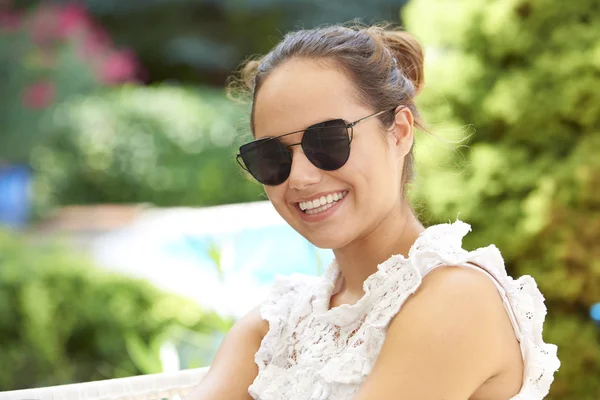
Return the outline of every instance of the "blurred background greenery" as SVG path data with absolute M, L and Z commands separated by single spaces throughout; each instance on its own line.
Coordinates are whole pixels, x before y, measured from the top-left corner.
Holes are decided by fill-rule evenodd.
M 204 206 L 262 200 L 262 188 L 243 177 L 232 158 L 237 144 L 247 138 L 247 108 L 225 99 L 224 81 L 246 56 L 267 52 L 287 30 L 360 18 L 365 23 L 387 20 L 404 26 L 426 46 L 426 86 L 418 101 L 432 131 L 443 140 L 421 133 L 417 138 L 417 178 L 410 194 L 425 224 L 451 221 L 458 215 L 474 227 L 465 244 L 472 248 L 494 243 L 502 250 L 510 275 L 530 274 L 535 277 L 549 307 L 544 340 L 558 344 L 562 364 L 548 399 L 600 399 L 600 332 L 588 312 L 600 299 L 600 4 L 597 0 L 522 0 L 450 2 L 443 0 L 378 1 L 258 0 L 237 1 L 185 0 L 96 0 L 51 2 L 0 0 L 0 172 L 27 171 L 22 180 L 27 187 L 16 205 L 0 195 L 6 224 L 13 227 L 0 235 L 0 385 L 0 390 L 66 383 L 160 371 L 159 348 L 164 340 L 228 329 L 232 321 L 143 282 L 96 269 L 86 257 L 63 245 L 33 241 L 26 229 L 52 215 L 60 207 L 73 204 L 150 203 L 159 206 Z M 470 137 L 461 147 L 446 145 L 446 141 Z M 198 359 L 188 364 L 205 365 L 211 361 Z

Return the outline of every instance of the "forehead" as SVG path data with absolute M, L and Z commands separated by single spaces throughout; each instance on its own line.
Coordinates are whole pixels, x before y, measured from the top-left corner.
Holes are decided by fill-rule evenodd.
M 358 104 L 355 87 L 352 82 L 337 68 L 310 60 L 290 60 L 277 68 L 265 80 L 256 97 L 254 113 L 254 125 L 256 138 L 281 135 L 285 133 L 304 129 L 313 124 L 326 120 L 340 118 L 348 120 L 366 108 Z

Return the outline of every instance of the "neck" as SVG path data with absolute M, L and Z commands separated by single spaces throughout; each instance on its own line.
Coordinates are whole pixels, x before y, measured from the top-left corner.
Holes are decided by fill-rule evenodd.
M 364 296 L 363 283 L 368 277 L 377 271 L 377 266 L 393 255 L 401 254 L 407 257 L 411 247 L 419 235 L 424 229 L 406 202 L 402 202 L 394 211 L 387 216 L 373 229 L 365 236 L 361 237 L 344 247 L 333 251 L 340 270 L 341 287 L 340 291 L 351 297 L 358 298 Z

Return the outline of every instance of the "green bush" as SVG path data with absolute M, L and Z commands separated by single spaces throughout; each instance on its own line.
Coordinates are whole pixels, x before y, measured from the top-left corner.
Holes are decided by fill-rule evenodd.
M 247 117 L 246 110 L 227 99 L 223 91 L 209 88 L 197 89 L 163 85 L 145 87 L 131 86 L 109 89 L 93 95 L 76 98 L 59 106 L 53 118 L 53 139 L 42 143 L 34 149 L 32 165 L 36 172 L 34 185 L 36 206 L 38 210 L 61 204 L 114 202 L 121 203 L 151 202 L 159 206 L 202 206 L 259 200 L 263 188 L 244 177 L 234 158 L 235 145 L 242 139 Z
M 416 34 L 427 46 L 427 88 L 419 100 L 426 117 L 433 122 L 433 130 L 443 136 L 446 130 L 435 123 L 447 123 L 453 140 L 470 135 L 468 146 L 452 152 L 437 139 L 423 138 L 417 147 L 418 179 L 413 194 L 417 203 L 423 205 L 423 214 L 429 222 L 447 221 L 457 216 L 471 223 L 475 233 L 466 237 L 465 244 L 472 248 L 495 242 L 502 251 L 510 273 L 515 276 L 529 274 L 536 278 L 549 310 L 544 336 L 548 342 L 557 343 L 562 364 L 548 399 L 600 399 L 600 332 L 588 317 L 589 307 L 600 300 L 600 103 L 600 9 L 596 0 L 561 1 L 557 0 L 491 2 L 479 0 L 455 4 L 440 0 L 412 0 L 404 15 L 408 30 Z
M 148 283 L 97 269 L 83 256 L 70 252 L 59 246 L 32 244 L 30 239 L 0 230 L 0 372 L 0 391 L 121 377 L 161 371 L 157 349 L 163 341 L 172 338 L 179 332 L 225 332 L 231 327 L 231 321 L 223 319 L 211 312 L 203 312 L 194 302 L 160 291 Z

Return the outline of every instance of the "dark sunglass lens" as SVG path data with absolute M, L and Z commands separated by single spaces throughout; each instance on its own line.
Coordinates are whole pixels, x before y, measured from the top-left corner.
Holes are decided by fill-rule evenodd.
M 349 157 L 350 151 L 350 140 L 348 131 L 343 120 L 331 120 L 311 127 L 305 131 L 302 141 L 302 148 L 307 158 L 317 167 L 324 170 L 332 171 L 340 168 L 345 164 Z
M 278 185 L 284 182 L 289 176 L 291 165 L 291 156 L 287 148 L 275 139 L 266 139 L 252 142 L 245 145 L 240 148 L 240 153 L 246 167 L 253 177 L 261 183 L 267 185 Z

